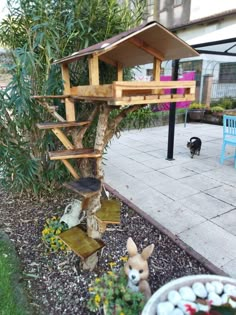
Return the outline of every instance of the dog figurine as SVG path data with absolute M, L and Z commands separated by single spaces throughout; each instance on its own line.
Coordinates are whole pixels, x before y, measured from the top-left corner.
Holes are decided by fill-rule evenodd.
M 200 138 L 196 137 L 191 137 L 189 142 L 187 142 L 187 146 L 190 150 L 191 159 L 192 158 L 195 154 L 200 155 L 201 148 L 202 142 Z
M 151 296 L 151 290 L 149 284 L 147 280 L 149 275 L 148 261 L 147 260 L 151 255 L 154 249 L 154 244 L 152 244 L 143 249 L 141 254 L 138 253 L 137 246 L 130 236 L 127 241 L 127 248 L 129 256 L 128 260 L 124 267 L 125 272 L 128 277 L 128 287 L 134 292 L 140 291 L 144 296 L 148 300 Z

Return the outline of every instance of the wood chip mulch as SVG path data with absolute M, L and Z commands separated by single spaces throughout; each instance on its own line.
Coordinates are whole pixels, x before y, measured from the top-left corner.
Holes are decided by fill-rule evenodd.
M 55 216 L 62 216 L 65 208 L 76 196 L 70 193 L 58 193 L 50 197 L 46 197 L 36 200 L 25 196 L 17 197 L 5 192 L 4 189 L 0 189 L 0 196 L 1 200 L 0 207 L 1 220 L 0 227 L 7 233 L 14 244 L 22 264 L 23 278 L 26 282 L 31 305 L 34 310 L 34 314 L 54 315 L 88 315 L 92 314 L 86 307 L 89 294 L 88 289 L 91 280 L 110 269 L 109 262 L 116 262 L 119 269 L 123 264 L 120 258 L 127 255 L 126 248 L 127 237 L 132 237 L 140 251 L 149 244 L 154 243 L 155 249 L 149 261 L 150 273 L 149 281 L 153 292 L 166 283 L 173 279 L 187 275 L 212 273 L 199 262 L 179 247 L 167 236 L 126 205 L 122 204 L 120 225 L 109 225 L 103 236 L 103 240 L 106 244 L 105 248 L 99 252 L 99 264 L 93 272 L 85 271 L 81 269 L 80 259 L 71 252 L 65 252 L 49 253 L 41 239 L 41 235 L 46 219 Z

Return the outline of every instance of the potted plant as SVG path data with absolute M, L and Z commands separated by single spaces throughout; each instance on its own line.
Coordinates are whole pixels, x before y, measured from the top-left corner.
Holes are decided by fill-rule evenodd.
M 204 117 L 204 121 L 209 123 L 218 124 L 222 125 L 223 117 L 224 111 L 225 113 L 225 108 L 219 105 L 215 105 L 217 106 L 212 106 L 208 108 L 205 112 Z
M 190 120 L 195 121 L 201 121 L 203 119 L 204 113 L 206 109 L 206 105 L 198 103 L 191 103 L 188 109 L 188 113 Z
M 181 313 L 192 315 L 196 313 L 218 315 L 226 314 L 229 315 L 236 315 L 236 302 L 233 300 L 236 295 L 236 280 L 231 278 L 217 275 L 194 275 L 192 276 L 188 276 L 173 280 L 163 286 L 155 292 L 145 305 L 142 315 L 159 315 L 164 314 L 168 315 L 169 313 L 174 314 L 182 314 Z M 162 312 L 163 305 L 167 307 L 167 311 L 166 309 Z M 187 291 L 191 292 L 188 296 L 184 295 Z M 203 288 L 200 292 L 199 287 Z M 228 312 L 225 312 L 225 307 Z

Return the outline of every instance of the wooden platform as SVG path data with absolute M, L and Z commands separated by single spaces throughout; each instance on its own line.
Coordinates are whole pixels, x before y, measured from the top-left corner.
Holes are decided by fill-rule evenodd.
M 108 105 L 123 106 L 129 105 L 159 103 L 171 102 L 194 101 L 195 99 L 195 88 L 196 84 L 195 81 L 151 81 L 147 82 L 141 81 L 116 81 L 111 84 L 99 85 L 78 86 L 70 88 L 71 98 L 84 100 L 106 101 Z M 181 93 L 173 92 L 169 92 L 174 89 L 181 89 Z M 168 94 L 164 93 L 168 89 Z
M 97 251 L 105 246 L 104 242 L 100 240 L 96 240 L 87 236 L 86 232 L 85 232 L 78 226 L 76 226 L 72 228 L 60 234 L 59 233 L 59 238 L 77 255 L 83 259 L 86 259 Z
M 101 181 L 95 178 L 88 177 L 86 178 L 81 178 L 75 181 L 72 181 L 68 183 L 63 184 L 65 187 L 77 193 L 83 197 L 86 198 L 88 198 L 98 193 L 101 189 Z
M 105 101 L 108 105 L 121 106 L 141 104 L 146 104 L 171 102 L 194 101 L 195 99 L 195 93 L 196 81 L 120 81 L 115 81 L 111 84 L 79 86 L 74 86 L 69 89 L 70 94 L 65 95 L 47 96 L 35 96 L 36 99 L 51 98 L 60 98 L 77 99 L 87 101 Z M 169 92 L 175 89 L 181 89 L 181 92 Z
M 51 160 L 61 160 L 66 159 L 85 158 L 99 158 L 103 155 L 101 153 L 97 151 L 92 148 L 82 148 L 84 149 L 80 149 L 64 150 L 58 151 L 52 152 L 54 151 L 49 152 L 49 156 Z
M 120 211 L 121 205 L 119 201 L 118 200 L 114 200 L 110 199 L 112 200 L 102 200 L 101 203 L 101 209 L 96 212 L 95 216 L 99 222 L 107 224 L 120 224 Z
M 80 121 L 69 122 L 65 121 L 67 122 L 50 122 L 38 123 L 36 124 L 39 129 L 45 129 L 62 128 L 67 128 L 80 126 L 87 125 L 91 123 L 90 121 L 84 121 L 78 122 Z

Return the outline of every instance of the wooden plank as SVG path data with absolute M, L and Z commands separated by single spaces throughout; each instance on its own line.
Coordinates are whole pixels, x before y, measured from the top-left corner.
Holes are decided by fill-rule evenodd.
M 120 212 L 121 204 L 118 200 L 114 200 L 110 199 L 112 200 L 102 200 L 101 203 L 101 209 L 97 211 L 95 215 L 98 221 L 102 222 L 100 223 L 111 224 L 120 224 Z
M 159 95 L 158 94 L 154 94 L 152 95 L 147 95 L 145 96 L 145 100 L 152 100 L 160 98 L 159 97 Z
M 70 97 L 70 95 L 35 95 L 31 97 L 34 99 L 64 99 Z
M 68 128 L 72 127 L 81 126 L 87 125 L 91 123 L 90 121 L 77 121 L 63 122 L 59 121 L 61 122 L 50 122 L 38 123 L 36 124 L 39 129 L 44 129 L 61 128 Z
M 104 242 L 100 240 L 96 240 L 88 236 L 79 226 L 76 226 L 58 235 L 61 240 L 77 255 L 83 259 L 87 258 L 105 246 Z
M 108 105 L 112 105 L 112 106 L 116 105 L 117 106 L 136 105 L 151 104 L 156 103 L 173 102 L 173 98 L 171 96 L 165 95 L 167 97 L 160 99 L 151 99 L 127 101 L 120 100 L 116 100 L 116 99 L 108 101 Z M 174 100 L 175 102 L 190 101 L 194 101 L 195 99 L 195 95 L 187 95 L 183 96 Z
M 123 67 L 119 62 L 117 65 L 117 80 L 119 81 L 123 81 Z
M 71 95 L 74 96 L 81 96 L 92 97 L 96 96 L 103 97 L 112 97 L 112 86 L 111 84 L 107 84 L 105 85 L 97 85 L 89 86 L 91 85 L 84 86 L 80 86 L 72 87 L 71 90 Z
M 158 58 L 154 57 L 153 66 L 153 81 L 160 81 L 161 67 L 161 62 Z
M 144 41 L 140 39 L 133 37 L 134 38 L 130 38 L 129 41 L 130 42 L 137 47 L 143 50 L 149 54 L 150 54 L 158 59 L 162 61 L 163 60 L 165 59 L 162 53 L 157 50 L 149 45 Z
M 62 78 L 64 82 L 64 89 L 63 94 L 66 95 L 70 95 L 70 84 L 69 69 L 67 64 L 61 64 Z M 66 116 L 66 120 L 69 121 L 74 121 L 76 120 L 75 115 L 75 108 L 74 104 L 70 99 L 66 99 L 65 102 Z
M 80 178 L 77 173 L 75 169 L 73 167 L 69 162 L 70 161 L 65 160 L 61 160 L 64 164 L 71 174 L 75 179 L 79 179 Z
M 89 56 L 89 81 L 90 85 L 99 85 L 99 60 L 97 55 L 91 55 L 93 56 Z
M 161 82 L 151 81 L 114 81 L 112 85 L 116 88 L 129 89 L 151 89 L 156 88 L 160 89 L 181 88 L 188 88 L 195 87 L 196 84 L 195 81 L 159 81 Z
M 74 146 L 67 137 L 61 130 L 57 128 L 53 128 L 52 131 L 57 137 L 65 147 L 69 150 L 75 149 L 74 148 Z M 49 155 L 50 157 L 50 154 Z
M 104 55 L 100 55 L 99 57 L 99 61 L 100 60 L 115 67 L 117 66 L 117 62 L 111 59 Z
M 129 97 L 129 101 L 143 100 L 144 100 L 144 96 L 139 96 L 141 95 L 137 96 L 131 96 Z
M 68 182 L 70 183 L 64 183 L 63 186 L 64 186 L 68 189 L 69 189 L 78 194 L 86 199 L 97 194 L 101 191 L 101 181 L 95 178 L 80 178 L 79 180 Z M 89 179 L 89 181 L 87 184 L 86 180 Z
M 49 156 L 51 160 L 73 159 L 76 158 L 99 158 L 103 155 L 100 152 L 96 151 L 92 148 L 84 148 L 80 149 L 64 150 L 52 152 L 49 152 Z

